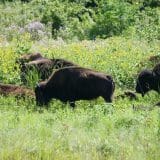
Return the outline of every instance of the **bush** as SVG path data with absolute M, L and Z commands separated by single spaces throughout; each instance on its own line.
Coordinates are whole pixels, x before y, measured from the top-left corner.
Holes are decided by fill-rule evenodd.
M 89 27 L 92 20 L 92 17 L 91 17 L 94 13 L 95 12 L 91 10 L 84 7 L 83 3 L 67 2 L 63 2 L 63 3 L 56 1 L 53 2 L 50 2 L 45 5 L 45 9 L 44 13 L 42 17 L 42 23 L 49 24 L 50 22 L 52 29 L 52 34 L 53 38 L 61 37 L 65 38 L 69 38 L 71 39 L 74 37 L 78 37 L 79 39 L 83 39 L 87 37 L 86 35 L 86 31 Z M 68 37 L 65 36 L 68 35 Z
M 158 0 L 141 0 L 143 1 L 135 0 L 110 0 L 106 1 L 102 0 L 63 0 L 65 1 L 59 0 L 54 1 L 50 0 L 33 0 L 28 3 L 22 3 L 18 0 L 11 3 L 6 3 L 5 5 L 1 5 L 2 14 L 0 15 L 1 23 L 0 32 L 2 33 L 6 32 L 6 36 L 10 37 L 10 32 L 4 31 L 13 26 L 17 26 L 17 28 L 24 28 L 28 24 L 34 22 L 40 22 L 45 24 L 45 29 L 49 31 L 50 35 L 55 39 L 59 37 L 66 40 L 70 40 L 77 39 L 81 40 L 86 39 L 95 39 L 96 37 L 105 38 L 125 34 L 126 32 L 130 33 L 127 35 L 133 35 L 142 38 L 149 39 L 149 41 L 155 39 L 159 39 L 159 23 L 160 11 L 159 7 L 160 5 Z M 38 34 L 38 38 L 34 39 L 35 40 L 41 39 Z M 9 40 L 15 35 L 11 33 L 11 37 Z
M 96 18 L 95 22 L 96 21 L 95 25 L 93 27 L 90 32 L 90 38 L 93 39 L 93 38 L 98 36 L 99 37 L 104 38 L 122 34 L 122 32 L 130 26 L 133 25 L 134 20 L 134 16 L 137 11 L 134 7 L 126 3 L 122 2 L 105 2 L 102 7 L 100 12 L 97 14 Z
M 144 11 L 140 13 L 139 14 L 136 20 L 135 26 L 137 35 L 141 38 L 144 38 L 148 40 L 148 41 L 152 41 L 152 40 L 156 39 L 160 40 L 160 18 L 159 20 L 160 14 L 160 10 L 157 9 L 153 9 L 149 8 Z

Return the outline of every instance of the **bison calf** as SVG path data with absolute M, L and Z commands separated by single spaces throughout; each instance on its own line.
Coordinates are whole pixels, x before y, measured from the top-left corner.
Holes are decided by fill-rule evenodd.
M 35 89 L 35 93 L 37 105 L 47 105 L 52 98 L 58 99 L 59 100 L 65 103 L 69 102 L 70 106 L 75 107 L 75 101 L 80 100 L 89 100 L 94 99 L 100 96 L 103 97 L 106 102 L 112 102 L 112 96 L 115 89 L 115 84 L 111 76 L 107 75 L 106 74 L 94 71 L 93 70 L 80 67 L 68 67 L 57 70 L 53 73 L 49 79 L 38 84 Z

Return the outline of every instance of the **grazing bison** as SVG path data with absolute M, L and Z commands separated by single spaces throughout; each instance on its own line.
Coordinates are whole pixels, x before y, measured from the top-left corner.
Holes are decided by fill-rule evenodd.
M 148 91 L 153 90 L 159 93 L 160 89 L 160 75 L 158 75 L 158 71 L 157 71 L 153 69 L 153 71 L 147 70 L 142 71 L 138 76 L 136 87 L 136 91 L 137 93 L 141 93 L 143 97 Z
M 9 84 L 4 84 L 0 83 L 0 95 L 4 95 L 5 96 L 10 95 L 18 97 L 26 97 L 24 96 L 31 97 L 35 97 L 35 95 L 33 91 L 34 90 L 29 89 L 25 87 L 15 85 Z
M 64 59 L 49 59 L 44 57 L 39 53 L 34 53 L 36 54 L 31 54 L 23 55 L 18 61 L 20 65 L 20 72 L 21 70 L 20 76 L 23 83 L 25 84 L 27 83 L 27 79 L 26 78 L 29 72 L 34 70 L 35 69 L 38 73 L 40 76 L 41 80 L 45 80 L 46 79 L 50 76 L 53 71 L 53 69 L 57 69 L 69 66 L 75 66 L 77 65 L 73 63 Z
M 33 61 L 32 61 L 28 63 L 25 63 L 24 67 L 22 69 L 23 71 L 21 75 L 21 80 L 22 78 L 23 82 L 26 82 L 26 75 L 27 75 L 29 71 L 33 71 L 35 69 L 38 73 L 41 79 L 41 80 L 45 80 L 49 78 L 48 77 L 52 74 L 53 70 L 53 69 L 57 69 L 69 66 L 75 66 L 77 65 L 73 63 L 63 59 L 41 59 Z
M 28 79 L 26 79 L 29 74 L 31 74 L 32 71 L 36 71 L 39 75 L 42 80 L 45 80 L 46 79 L 51 75 L 53 67 L 52 69 L 52 60 L 46 59 L 38 59 L 40 60 L 31 61 L 27 63 L 25 63 L 21 69 L 21 79 L 24 84 L 26 84 L 27 80 Z
M 26 84 L 27 80 L 26 79 L 26 72 L 27 74 L 26 63 L 27 63 L 31 61 L 33 61 L 45 59 L 40 53 L 33 53 L 31 54 L 26 54 L 22 55 L 19 59 L 16 60 L 16 63 L 19 64 L 20 68 L 20 76 L 23 83 Z
M 70 106 L 75 107 L 75 101 L 80 100 L 89 100 L 94 99 L 100 96 L 103 97 L 106 102 L 112 102 L 112 96 L 115 88 L 115 84 L 111 76 L 107 75 L 106 74 L 94 71 L 93 70 L 80 67 L 66 67 L 56 71 L 51 75 L 49 79 L 40 83 L 36 86 L 35 91 L 37 105 L 47 105 L 52 98 L 58 99 L 63 102 L 65 103 L 69 102 Z

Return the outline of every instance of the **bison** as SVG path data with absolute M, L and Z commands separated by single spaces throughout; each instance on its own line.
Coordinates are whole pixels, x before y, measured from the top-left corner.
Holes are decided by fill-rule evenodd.
M 89 69 L 80 67 L 75 67 L 71 66 L 73 67 L 66 67 L 58 70 L 53 73 L 48 80 L 41 82 L 37 85 L 35 89 L 35 93 L 37 105 L 41 106 L 43 105 L 47 105 L 50 101 L 53 98 L 57 99 L 65 103 L 69 102 L 70 106 L 74 108 L 75 106 L 75 101 L 80 100 L 89 100 L 94 99 L 100 96 L 103 97 L 106 102 L 112 102 L 112 96 L 115 89 L 115 84 L 111 76 Z
M 158 70 L 158 66 L 155 66 L 153 70 L 143 70 L 138 76 L 136 87 L 136 91 L 137 93 L 141 93 L 142 96 L 144 96 L 148 91 L 153 90 L 159 93 L 160 89 L 160 76 Z
M 17 62 L 20 66 L 23 65 L 25 64 L 23 63 L 29 63 L 27 62 L 34 61 L 40 59 L 46 59 L 39 53 L 32 53 L 30 54 L 25 54 L 20 57 L 20 58 L 16 60 L 16 64 Z
M 0 83 L 0 95 L 2 95 L 6 96 L 10 95 L 18 97 L 24 97 L 28 96 L 26 97 L 31 97 L 31 98 L 35 97 L 34 91 L 28 88 L 20 86 L 10 84 L 6 84 Z
M 77 65 L 73 63 L 63 59 L 40 59 L 38 60 L 32 61 L 28 63 L 25 64 L 22 69 L 23 72 L 21 74 L 21 78 L 23 82 L 24 82 L 28 81 L 26 79 L 26 75 L 31 71 L 36 70 L 39 75 L 41 80 L 45 80 L 48 79 L 51 74 L 52 74 L 53 70 L 53 69 L 57 69 L 69 66 L 75 66 Z
M 69 66 L 75 66 L 77 65 L 73 63 L 64 59 L 50 59 L 43 57 L 40 53 L 37 53 L 33 54 L 23 55 L 19 60 L 20 68 L 21 74 L 20 72 L 21 81 L 25 84 L 27 83 L 27 79 L 26 78 L 29 72 L 34 70 L 35 69 L 38 73 L 40 77 L 41 80 L 45 80 L 52 74 L 53 70 L 53 69 L 57 69 Z
M 40 53 L 33 53 L 31 54 L 25 54 L 20 57 L 21 58 L 16 59 L 16 63 L 19 64 L 20 68 L 19 66 L 20 70 L 20 76 L 21 80 L 25 85 L 27 81 L 26 78 L 26 72 L 27 74 L 26 64 L 31 61 L 33 61 L 45 59 Z

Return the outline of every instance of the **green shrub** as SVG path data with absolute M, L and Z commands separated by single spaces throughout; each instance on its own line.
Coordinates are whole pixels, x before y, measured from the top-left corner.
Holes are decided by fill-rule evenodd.
M 134 24 L 134 16 L 137 11 L 133 6 L 126 3 L 117 1 L 118 2 L 106 1 L 108 2 L 104 2 L 104 3 L 98 14 L 96 15 L 95 24 L 91 30 L 90 33 L 90 37 L 91 39 L 97 36 L 103 38 L 109 37 L 122 34 L 125 29 Z
M 136 29 L 136 34 L 142 39 L 147 39 L 149 41 L 154 41 L 152 40 L 156 39 L 160 40 L 160 17 L 159 19 L 160 15 L 160 11 L 159 9 L 155 9 L 147 8 L 146 10 L 140 13 L 139 14 L 137 18 L 136 19 L 135 27 Z
M 52 37 L 55 39 L 59 37 L 66 40 L 70 40 L 77 39 L 81 40 L 86 39 L 95 39 L 96 37 L 105 38 L 117 35 L 125 35 L 126 32 L 130 33 L 127 35 L 133 35 L 142 38 L 149 39 L 149 41 L 155 39 L 159 39 L 159 25 L 160 9 L 158 0 L 151 0 L 149 1 L 145 0 L 139 1 L 141 0 L 132 1 L 134 0 L 110 0 L 106 1 L 102 0 L 96 1 L 98 0 L 58 0 L 54 1 L 48 0 L 33 0 L 28 3 L 22 3 L 18 0 L 13 2 L 9 2 L 5 1 L 7 3 L 0 5 L 1 11 L 0 17 L 1 21 L 0 33 L 5 33 L 10 41 L 14 35 L 15 37 L 15 27 L 13 30 L 11 26 L 16 26 L 18 32 L 30 23 L 37 21 L 46 24 L 46 30 L 51 34 L 45 33 L 48 35 L 52 34 Z

